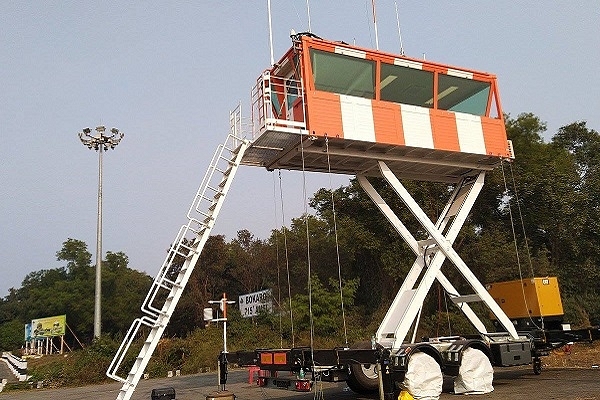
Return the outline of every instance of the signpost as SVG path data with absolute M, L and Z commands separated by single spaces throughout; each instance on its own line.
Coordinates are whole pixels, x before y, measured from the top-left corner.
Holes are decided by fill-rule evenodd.
M 55 337 L 61 337 L 60 355 L 63 353 L 64 339 L 66 328 L 66 315 L 59 315 L 57 316 L 33 319 L 30 324 L 26 324 L 25 329 L 26 353 L 39 354 L 51 354 L 54 346 L 53 339 Z M 45 344 L 45 352 L 44 349 L 44 342 Z
M 66 327 L 66 315 L 61 315 L 57 316 L 43 318 L 33 319 L 31 323 L 34 337 L 45 337 L 64 336 Z
M 241 315 L 245 318 L 257 316 L 260 313 L 272 313 L 273 309 L 272 297 L 272 293 L 271 289 L 268 289 L 239 296 L 239 307 Z

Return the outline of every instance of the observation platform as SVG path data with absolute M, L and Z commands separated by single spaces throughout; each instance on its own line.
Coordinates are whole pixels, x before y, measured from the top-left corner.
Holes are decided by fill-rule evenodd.
M 377 161 L 384 161 L 398 178 L 425 181 L 456 182 L 462 177 L 475 174 L 482 170 L 491 170 L 500 164 L 500 158 L 475 154 L 445 151 L 425 148 L 366 142 L 335 138 L 328 138 L 328 144 L 324 137 L 302 133 L 295 134 L 274 130 L 267 130 L 250 145 L 242 160 L 242 164 L 264 167 L 269 170 L 281 169 L 292 170 L 302 170 L 318 172 L 328 172 L 351 175 L 380 176 Z
M 261 75 L 252 91 L 252 142 L 242 160 L 243 164 L 261 166 L 269 170 L 282 169 L 380 176 L 377 161 L 384 161 L 399 178 L 428 181 L 457 182 L 462 177 L 495 168 L 503 159 L 514 158 L 511 143 L 507 139 L 495 75 L 361 48 L 338 42 L 327 41 L 310 34 L 292 35 L 292 46 L 280 61 Z

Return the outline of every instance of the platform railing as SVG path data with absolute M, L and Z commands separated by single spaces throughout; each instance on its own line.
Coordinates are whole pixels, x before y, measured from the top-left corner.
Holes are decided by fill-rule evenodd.
M 290 79 L 271 75 L 270 71 L 265 71 L 257 80 L 256 84 L 252 90 L 251 96 L 252 110 L 252 140 L 256 139 L 263 133 L 268 130 L 292 130 L 296 132 L 306 129 L 304 95 L 302 81 L 294 79 Z

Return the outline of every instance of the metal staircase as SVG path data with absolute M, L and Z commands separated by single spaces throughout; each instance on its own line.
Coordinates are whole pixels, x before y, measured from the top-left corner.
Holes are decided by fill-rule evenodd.
M 187 223 L 181 227 L 142 305 L 143 316 L 134 320 L 106 373 L 108 377 L 123 383 L 122 387 L 116 400 L 126 400 L 130 399 L 173 313 L 208 238 L 245 151 L 249 145 L 249 141 L 241 138 L 241 111 L 239 107 L 230 113 L 231 130 L 225 142 L 218 147 L 187 214 Z M 149 328 L 149 333 L 128 375 L 124 378 L 117 375 L 130 347 L 143 326 Z

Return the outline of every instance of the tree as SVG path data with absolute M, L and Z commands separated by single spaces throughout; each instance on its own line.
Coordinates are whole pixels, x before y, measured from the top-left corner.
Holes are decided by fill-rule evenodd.
M 311 281 L 311 292 L 304 294 L 299 294 L 295 295 L 292 302 L 293 306 L 295 325 L 298 330 L 307 332 L 311 330 L 311 324 L 315 335 L 326 336 L 332 336 L 343 332 L 343 325 L 339 287 L 337 280 L 330 279 L 326 287 L 317 276 L 313 275 Z M 351 309 L 354 304 L 355 294 L 359 283 L 357 278 L 352 280 L 344 281 L 342 285 L 342 292 L 346 309 Z M 312 319 L 310 314 L 312 310 Z
M 23 342 L 24 328 L 24 324 L 19 321 L 20 320 L 15 319 L 15 320 L 8 321 L 0 324 L 0 351 L 15 351 L 19 350 L 22 346 Z
M 128 257 L 122 252 L 113 253 L 109 251 L 106 255 L 106 259 L 102 263 L 103 268 L 102 279 L 102 303 L 103 307 L 102 316 L 103 333 L 113 336 L 118 336 L 123 334 L 129 327 L 134 318 L 139 314 L 139 310 L 144 298 L 148 292 L 152 281 L 151 277 L 144 273 L 128 268 Z
M 600 211 L 600 135 L 597 131 L 587 128 L 585 120 L 561 127 L 550 143 L 558 150 L 566 152 L 570 155 L 576 171 L 573 175 L 572 184 L 577 196 L 577 202 L 573 203 L 574 213 L 578 216 L 569 225 L 569 232 L 574 242 L 571 258 L 573 262 L 562 266 L 563 280 L 568 277 L 567 289 L 576 296 L 587 296 L 593 299 L 590 303 L 598 302 L 600 291 L 600 237 L 600 222 L 598 218 Z M 591 319 L 600 320 L 600 316 L 596 312 Z
M 228 254 L 229 252 L 228 263 L 229 276 L 236 282 L 239 289 L 239 294 L 252 292 L 260 290 L 272 285 L 274 283 L 271 272 L 275 270 L 275 254 L 272 250 L 267 241 L 257 239 L 247 230 L 241 230 L 237 232 L 237 237 L 229 244 Z
M 185 290 L 167 328 L 168 334 L 184 336 L 198 328 L 204 327 L 203 310 L 208 304 L 208 300 L 216 300 L 228 288 L 226 267 L 227 263 L 227 244 L 223 235 L 215 235 L 208 238 L 195 268 L 191 275 Z
M 66 314 L 69 328 L 75 332 L 79 339 L 88 342 L 92 340 L 94 303 L 94 269 L 91 265 L 91 256 L 87 249 L 87 245 L 82 241 L 69 238 L 56 254 L 59 261 L 66 261 L 66 265 L 58 268 L 41 270 L 30 273 L 24 278 L 21 288 L 11 290 L 8 296 L 0 301 L 0 326 L 17 321 L 21 328 L 20 341 L 22 342 L 22 325 L 36 318 Z M 104 269 L 102 277 L 103 329 L 106 334 L 115 335 L 124 333 L 133 319 L 139 314 L 139 307 L 150 286 L 151 278 L 145 274 L 128 268 L 128 257 L 122 252 L 109 252 L 103 262 Z M 72 339 L 67 332 L 67 341 Z
M 58 261 L 67 261 L 66 268 L 70 274 L 76 274 L 81 271 L 89 269 L 91 265 L 91 254 L 87 249 L 87 245 L 82 241 L 70 238 L 68 238 L 67 241 L 63 242 L 63 248 L 55 254 Z
M 105 261 L 102 262 L 102 268 L 107 269 L 113 271 L 117 271 L 126 269 L 128 265 L 129 261 L 128 257 L 125 253 L 121 252 L 114 253 L 110 251 L 107 251 Z

